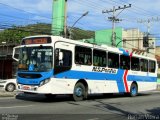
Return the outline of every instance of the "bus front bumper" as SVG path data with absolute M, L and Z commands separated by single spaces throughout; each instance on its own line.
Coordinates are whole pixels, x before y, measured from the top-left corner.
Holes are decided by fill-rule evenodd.
M 40 86 L 26 85 L 18 84 L 18 91 L 23 92 L 31 93 L 42 94 L 50 94 L 51 93 L 49 88 L 43 86 L 39 87 Z M 44 90 L 44 88 L 45 88 L 45 89 Z M 47 88 L 47 89 L 46 90 L 46 88 Z

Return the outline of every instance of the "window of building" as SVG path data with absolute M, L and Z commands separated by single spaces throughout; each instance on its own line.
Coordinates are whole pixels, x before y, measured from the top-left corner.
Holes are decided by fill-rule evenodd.
M 121 55 L 120 56 L 120 68 L 123 69 L 129 70 L 130 68 L 130 57 L 129 56 Z
M 92 63 L 92 52 L 91 48 L 77 46 L 75 48 L 75 62 L 76 64 L 85 65 L 91 65 Z
M 131 70 L 136 71 L 140 71 L 140 62 L 139 58 L 131 57 Z
M 107 58 L 106 60 L 107 56 L 106 58 L 106 52 L 105 51 L 97 50 L 93 50 L 93 65 L 95 66 L 106 67 L 107 63 Z
M 155 73 L 153 72 L 155 72 L 156 65 L 155 61 L 149 60 L 149 72 Z
M 148 60 L 144 59 L 141 59 L 140 61 L 141 71 L 146 72 L 148 72 Z
M 119 68 L 119 54 L 108 52 L 108 67 L 111 68 Z

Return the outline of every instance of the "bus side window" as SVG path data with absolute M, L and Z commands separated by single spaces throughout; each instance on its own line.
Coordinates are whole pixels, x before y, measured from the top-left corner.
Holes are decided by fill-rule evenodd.
M 156 62 L 151 60 L 149 60 L 149 72 L 150 72 L 154 73 L 156 68 Z
M 107 58 L 106 60 L 107 56 L 107 55 L 105 51 L 99 50 L 94 49 L 93 52 L 93 65 L 95 66 L 106 67 L 107 63 Z
M 119 54 L 115 53 L 108 52 L 108 67 L 111 68 L 119 68 Z
M 140 62 L 141 67 L 141 71 L 146 72 L 148 72 L 148 60 L 144 59 L 141 59 Z
M 67 50 L 60 49 L 56 49 L 55 56 L 55 65 L 58 66 L 63 66 L 64 67 L 71 66 L 71 65 L 72 61 L 71 63 L 72 59 L 72 55 L 71 51 Z M 60 57 L 61 55 L 61 59 Z
M 130 68 L 130 57 L 129 56 L 121 55 L 120 58 L 120 68 L 123 69 L 129 70 Z
M 92 49 L 90 48 L 78 46 L 76 46 L 75 49 L 75 64 L 86 65 L 91 65 L 92 63 Z
M 140 62 L 139 58 L 131 57 L 131 70 L 135 71 L 139 71 L 140 69 Z

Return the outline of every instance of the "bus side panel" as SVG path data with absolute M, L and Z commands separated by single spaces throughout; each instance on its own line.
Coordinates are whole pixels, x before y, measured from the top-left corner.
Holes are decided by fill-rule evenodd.
M 156 88 L 156 73 L 141 72 L 140 71 L 136 72 L 138 71 L 130 71 L 128 77 L 127 76 L 128 82 L 132 82 L 130 83 L 135 82 L 136 82 L 138 86 L 138 92 L 151 90 L 155 90 Z M 129 87 L 130 89 L 130 86 Z
M 138 86 L 138 91 L 140 92 L 144 91 L 155 90 L 157 85 L 157 83 L 155 82 L 137 82 Z

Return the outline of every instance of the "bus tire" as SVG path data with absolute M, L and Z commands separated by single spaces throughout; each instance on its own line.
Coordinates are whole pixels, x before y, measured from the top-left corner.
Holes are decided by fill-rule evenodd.
M 132 97 L 137 96 L 138 92 L 138 86 L 134 83 L 132 83 L 130 89 L 130 97 Z
M 48 99 L 54 99 L 56 96 L 57 95 L 51 94 L 45 94 L 45 97 Z
M 86 95 L 87 95 L 85 91 L 85 86 L 80 82 L 76 84 L 74 88 L 73 97 L 74 101 L 80 101 L 84 100 L 85 97 L 86 99 Z

